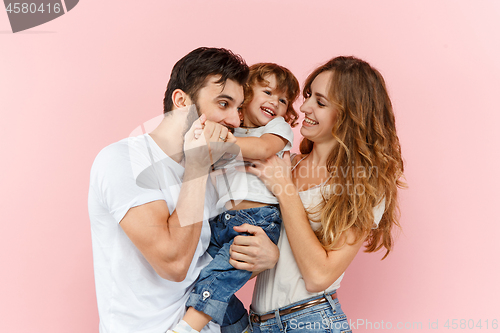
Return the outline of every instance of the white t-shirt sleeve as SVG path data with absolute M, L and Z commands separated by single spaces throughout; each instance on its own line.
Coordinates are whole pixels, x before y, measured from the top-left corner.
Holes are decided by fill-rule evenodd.
M 292 129 L 289 124 L 285 121 L 283 117 L 277 117 L 273 119 L 268 123 L 264 126 L 264 130 L 261 135 L 266 134 L 274 134 L 279 136 L 288 141 L 282 151 L 289 151 L 292 147 L 294 136 Z
M 118 223 L 121 221 L 130 208 L 138 206 L 150 202 L 158 200 L 166 200 L 165 196 L 159 188 L 148 188 L 138 185 L 134 175 L 130 153 L 127 143 L 119 142 L 103 149 L 96 158 L 91 171 L 91 177 L 94 181 L 95 190 L 103 204 Z

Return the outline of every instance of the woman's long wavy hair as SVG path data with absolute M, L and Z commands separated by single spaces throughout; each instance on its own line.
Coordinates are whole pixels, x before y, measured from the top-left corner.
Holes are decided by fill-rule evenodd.
M 393 226 L 399 227 L 399 212 L 397 188 L 406 186 L 402 179 L 404 168 L 392 105 L 382 75 L 367 63 L 354 57 L 336 57 L 317 69 L 307 78 L 303 92 L 305 99 L 309 96 L 313 80 L 322 72 L 329 71 L 333 73 L 329 86 L 329 97 L 336 105 L 338 113 L 336 122 L 331 132 L 337 143 L 328 157 L 327 170 L 331 176 L 328 187 L 323 187 L 323 202 L 319 207 L 322 226 L 315 232 L 326 250 L 339 249 L 345 242 L 345 231 L 352 228 L 356 235 L 355 243 L 367 235 L 365 252 L 373 252 L 385 247 L 386 253 L 382 259 L 386 258 L 393 246 L 392 230 Z M 385 198 L 385 210 L 377 229 L 373 229 L 374 209 Z M 299 146 L 302 154 L 310 153 L 315 143 L 304 138 Z

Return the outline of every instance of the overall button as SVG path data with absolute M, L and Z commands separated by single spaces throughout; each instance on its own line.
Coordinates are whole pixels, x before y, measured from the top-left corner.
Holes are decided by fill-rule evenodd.
M 226 213 L 225 215 L 225 219 L 228 220 L 231 218 L 231 215 L 230 215 Z
M 203 296 L 203 300 L 204 300 L 209 297 L 211 296 L 209 295 L 211 295 L 209 291 L 204 291 L 202 295 Z

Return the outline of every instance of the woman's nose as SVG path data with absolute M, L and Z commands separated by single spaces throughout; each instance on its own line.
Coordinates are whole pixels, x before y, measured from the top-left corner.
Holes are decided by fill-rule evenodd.
M 303 113 L 310 113 L 311 111 L 310 106 L 309 108 L 309 103 L 307 102 L 311 99 L 306 99 L 300 107 L 299 110 Z

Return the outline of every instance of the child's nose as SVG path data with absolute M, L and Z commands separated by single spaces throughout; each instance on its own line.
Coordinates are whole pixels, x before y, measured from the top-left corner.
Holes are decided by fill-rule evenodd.
M 271 96 L 270 102 L 275 106 L 277 106 L 279 102 L 279 100 L 278 96 Z

